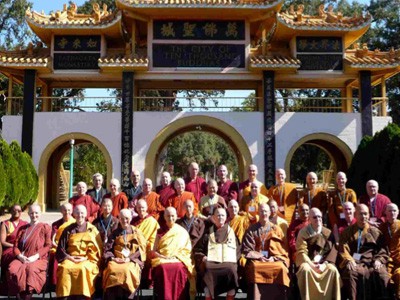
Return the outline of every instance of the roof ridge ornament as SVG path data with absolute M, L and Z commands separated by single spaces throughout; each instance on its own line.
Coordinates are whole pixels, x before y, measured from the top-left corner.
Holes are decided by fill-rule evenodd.
M 294 4 L 290 5 L 288 10 L 277 14 L 282 17 L 286 23 L 290 24 L 295 25 L 299 23 L 303 23 L 307 24 L 311 26 L 315 23 L 322 23 L 320 22 L 331 24 L 342 24 L 342 26 L 357 26 L 371 19 L 371 15 L 367 12 L 364 17 L 363 15 L 359 16 L 356 12 L 352 17 L 344 17 L 341 11 L 334 12 L 334 6 L 330 3 L 326 8 L 324 3 L 318 6 L 318 15 L 314 16 L 305 14 L 304 11 L 305 6 L 302 4 L 297 5 L 297 9 L 296 10 Z
M 52 13 L 50 15 L 46 15 L 43 11 L 40 13 L 34 11 L 29 8 L 26 11 L 26 16 L 40 22 L 45 21 L 49 22 L 64 23 L 77 23 L 88 22 L 98 24 L 108 20 L 114 16 L 111 10 L 108 10 L 107 4 L 103 4 L 101 9 L 97 2 L 92 3 L 92 9 L 93 9 L 91 14 L 84 14 L 78 13 L 78 9 L 77 5 L 73 2 L 71 2 L 69 8 L 66 3 L 63 5 L 63 9 Z

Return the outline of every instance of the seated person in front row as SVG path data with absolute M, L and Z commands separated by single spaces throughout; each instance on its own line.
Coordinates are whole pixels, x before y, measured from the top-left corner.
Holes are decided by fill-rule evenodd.
M 13 248 L 15 259 L 9 264 L 7 276 L 8 290 L 9 295 L 17 295 L 17 299 L 31 299 L 34 292 L 40 293 L 46 281 L 46 272 L 48 265 L 48 255 L 51 245 L 51 230 L 49 225 L 44 223 L 39 222 L 40 210 L 40 206 L 34 203 L 29 209 L 30 223 L 22 226 L 18 231 L 16 240 Z
M 104 247 L 104 257 L 108 264 L 103 274 L 103 279 L 104 299 L 133 299 L 134 295 L 140 284 L 141 273 L 146 259 L 146 240 L 140 231 L 130 224 L 132 216 L 130 209 L 121 209 L 119 217 L 119 227 L 113 231 Z
M 286 299 L 290 281 L 289 276 L 289 260 L 287 251 L 285 249 L 284 235 L 280 227 L 270 222 L 270 207 L 266 204 L 260 204 L 258 212 L 259 214 L 259 221 L 249 227 L 243 238 L 242 251 L 247 260 L 245 270 L 248 287 L 248 295 L 247 299 Z
M 172 207 L 165 208 L 164 218 L 166 222 L 166 226 L 159 229 L 157 233 L 156 239 L 153 250 L 150 253 L 152 268 L 152 277 L 157 279 L 154 283 L 154 291 L 156 295 L 156 299 L 171 299 L 184 300 L 188 299 L 189 286 L 188 279 L 193 273 L 193 267 L 191 259 L 191 243 L 189 235 L 185 229 L 179 225 L 175 223 L 177 216 L 176 209 Z
M 311 223 L 299 231 L 296 243 L 296 264 L 299 269 L 297 273 L 298 284 L 300 291 L 301 298 L 304 300 L 313 299 L 340 299 L 340 275 L 335 265 L 337 254 L 337 250 L 335 247 L 335 240 L 331 231 L 327 228 L 323 227 L 323 213 L 315 207 L 310 210 L 309 218 Z
M 380 224 L 380 229 L 383 234 L 385 239 L 385 243 L 389 251 L 390 259 L 388 268 L 391 274 L 391 279 L 393 280 L 395 291 L 395 295 L 396 299 L 400 299 L 400 222 L 397 218 L 399 214 L 399 210 L 397 204 L 391 203 L 386 206 L 386 222 Z
M 368 224 L 369 216 L 369 211 L 367 206 L 363 204 L 357 205 L 355 214 L 356 220 L 356 224 L 352 225 L 345 229 L 340 237 L 340 244 L 339 248 L 341 261 L 339 265 L 342 277 L 344 291 L 346 299 L 381 299 L 387 297 L 387 287 L 389 280 L 389 276 L 386 267 L 389 257 L 384 242 L 384 238 L 380 230 Z
M 237 262 L 240 256 L 240 245 L 232 228 L 224 222 L 227 220 L 226 210 L 222 208 L 217 208 L 214 212 L 213 221 L 213 225 L 206 229 L 202 237 L 197 244 L 194 250 L 194 255 L 199 275 L 203 279 L 205 295 L 207 300 L 215 299 L 219 294 L 227 292 L 227 299 L 234 299 L 236 290 L 238 287 Z
M 71 203 L 66 203 L 60 206 L 60 210 L 62 214 L 62 218 L 52 223 L 52 247 L 50 251 L 49 266 L 49 274 L 52 287 L 53 290 L 56 285 L 57 281 L 57 269 L 58 263 L 55 257 L 56 250 L 61 236 L 64 229 L 76 221 L 72 216 L 73 209 Z
M 58 262 L 57 277 L 58 279 L 56 289 L 57 297 L 68 298 L 72 296 L 75 298 L 91 297 L 95 290 L 94 285 L 95 279 L 99 272 L 99 262 L 101 257 L 102 243 L 100 235 L 98 231 L 93 225 L 86 221 L 87 213 L 86 207 L 82 205 L 77 205 L 74 209 L 73 215 L 76 219 L 76 223 L 74 223 L 65 228 L 59 242 L 56 253 L 56 258 Z
M 99 232 L 103 243 L 106 243 L 107 241 L 108 236 L 117 228 L 119 223 L 118 218 L 117 218 L 112 215 L 113 207 L 113 203 L 111 199 L 109 198 L 104 198 L 101 205 L 102 211 L 101 215 L 96 218 L 93 222 L 93 224 Z

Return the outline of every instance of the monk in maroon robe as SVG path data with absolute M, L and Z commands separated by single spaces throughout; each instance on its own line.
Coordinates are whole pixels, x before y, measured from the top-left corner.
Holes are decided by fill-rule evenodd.
M 369 180 L 366 185 L 367 195 L 362 195 L 359 199 L 359 203 L 367 205 L 371 214 L 370 221 L 375 222 L 385 222 L 385 212 L 387 204 L 391 204 L 391 200 L 386 196 L 382 194 L 378 193 L 379 189 L 378 181 L 373 180 Z
M 2 222 L 1 227 L 1 233 L 0 235 L 2 247 L 1 266 L 1 270 L 5 270 L 1 272 L 1 294 L 7 294 L 6 271 L 9 265 L 15 257 L 13 251 L 14 244 L 16 240 L 19 228 L 20 228 L 28 223 L 20 218 L 21 216 L 22 210 L 20 205 L 15 205 L 10 209 L 11 217 L 9 220 Z
M 106 194 L 103 198 L 104 199 L 111 199 L 112 201 L 112 208 L 111 215 L 116 218 L 118 218 L 120 210 L 125 209 L 123 208 L 128 208 L 128 199 L 125 193 L 120 191 L 120 183 L 118 179 L 114 178 L 110 180 L 110 186 L 109 184 L 110 193 Z
M 168 199 L 172 197 L 175 193 L 174 185 L 171 181 L 171 177 L 169 172 L 163 172 L 161 178 L 161 185 L 157 186 L 156 188 L 156 192 L 160 197 L 160 202 L 164 207 L 165 208 L 169 206 L 169 202 Z
M 46 273 L 48 262 L 47 256 L 51 246 L 51 229 L 49 225 L 44 223 L 39 223 L 40 207 L 34 204 L 29 209 L 30 223 L 21 227 L 14 245 L 13 251 L 16 258 L 9 265 L 7 277 L 9 292 L 10 295 L 18 295 L 19 299 L 31 299 L 34 293 L 40 293 L 46 281 Z
M 189 175 L 190 176 L 185 179 L 185 191 L 187 191 L 193 193 L 195 198 L 198 204 L 200 201 L 201 197 L 207 194 L 207 186 L 206 182 L 202 177 L 198 176 L 199 171 L 199 167 L 197 163 L 193 162 L 192 162 L 189 167 Z
M 287 231 L 287 236 L 289 248 L 289 257 L 292 263 L 296 262 L 295 261 L 296 247 L 296 241 L 299 231 L 303 228 L 309 224 L 309 206 L 306 204 L 301 204 L 298 209 L 299 215 L 299 219 L 294 219 L 289 226 L 288 230 Z
M 82 182 L 79 182 L 76 187 L 78 194 L 78 195 L 73 197 L 69 199 L 69 204 L 70 202 L 73 206 L 73 210 L 78 205 L 82 205 L 86 207 L 87 211 L 87 218 L 90 223 L 94 222 L 93 221 L 97 216 L 98 212 L 100 209 L 99 205 L 94 201 L 90 195 L 86 195 L 87 187 L 86 183 Z
M 217 174 L 219 180 L 218 183 L 218 190 L 217 194 L 224 198 L 226 203 L 228 204 L 230 200 L 237 200 L 238 196 L 238 184 L 235 182 L 233 182 L 227 177 L 228 173 L 227 167 L 225 165 L 221 165 L 218 169 Z

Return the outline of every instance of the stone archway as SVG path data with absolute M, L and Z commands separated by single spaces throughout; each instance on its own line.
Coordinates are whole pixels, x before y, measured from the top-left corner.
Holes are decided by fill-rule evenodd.
M 290 163 L 296 150 L 302 145 L 307 144 L 313 145 L 318 147 L 324 150 L 328 155 L 335 166 L 335 172 L 341 171 L 346 172 L 350 165 L 353 155 L 352 151 L 347 144 L 337 137 L 333 135 L 326 133 L 315 133 L 305 136 L 296 142 L 291 148 L 288 153 L 286 157 L 285 164 L 285 170 L 287 174 L 287 178 L 290 178 Z
M 154 183 L 157 172 L 157 163 L 160 153 L 172 138 L 184 133 L 199 130 L 217 135 L 225 141 L 231 147 L 237 158 L 239 170 L 239 179 L 242 181 L 246 176 L 246 167 L 252 163 L 252 157 L 248 146 L 243 138 L 237 130 L 222 120 L 212 117 L 200 115 L 195 115 L 197 116 L 184 117 L 172 122 L 166 126 L 159 132 L 150 145 L 145 161 L 145 177 L 152 179 Z
M 38 170 L 39 184 L 38 204 L 40 205 L 43 211 L 45 211 L 48 203 L 47 198 L 52 194 L 51 189 L 54 189 L 55 183 L 57 179 L 53 176 L 49 176 L 49 173 L 53 173 L 58 170 L 55 161 L 60 160 L 69 149 L 69 139 L 75 139 L 75 145 L 86 143 L 91 143 L 97 146 L 102 153 L 106 161 L 107 167 L 107 178 L 109 179 L 113 177 L 113 168 L 111 156 L 105 146 L 96 138 L 88 134 L 78 132 L 74 132 L 62 135 L 52 141 L 47 145 L 40 158 Z

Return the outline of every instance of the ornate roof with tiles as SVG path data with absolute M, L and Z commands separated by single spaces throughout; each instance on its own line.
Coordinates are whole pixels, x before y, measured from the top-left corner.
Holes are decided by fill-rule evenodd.
M 268 11 L 278 12 L 282 6 L 284 1 L 282 0 L 240 0 L 236 1 L 232 0 L 116 0 L 117 7 L 121 9 L 142 14 L 146 16 L 159 17 L 191 17 L 190 11 L 194 13 L 192 18 L 198 18 L 200 9 L 202 18 L 213 17 L 217 17 L 221 19 L 232 17 L 261 17 Z M 221 16 L 221 8 L 225 12 Z
M 72 2 L 68 8 L 66 4 L 64 4 L 63 10 L 54 12 L 48 15 L 43 12 L 39 13 L 28 9 L 26 12 L 26 18 L 27 22 L 31 28 L 46 44 L 50 44 L 52 33 L 63 34 L 73 33 L 86 34 L 93 34 L 93 30 L 95 29 L 97 34 L 104 34 L 113 38 L 122 38 L 121 32 L 122 20 L 120 12 L 112 12 L 107 9 L 107 5 L 104 4 L 102 8 L 96 3 L 92 3 L 93 10 L 91 14 L 81 14 L 77 12 L 77 5 Z
M 400 68 L 400 49 L 398 50 L 391 49 L 390 51 L 384 52 L 377 49 L 373 51 L 369 50 L 366 44 L 361 45 L 357 43 L 353 45 L 353 49 L 346 50 L 345 60 L 351 68 L 356 69 L 363 69 L 370 70 L 396 68 Z
M 147 57 L 140 57 L 121 55 L 112 55 L 114 56 L 109 56 L 101 58 L 98 60 L 100 68 L 106 71 L 119 71 L 122 69 L 126 71 L 129 70 L 147 70 L 149 61 Z
M 355 41 L 367 31 L 371 23 L 372 19 L 371 15 L 367 13 L 364 15 L 355 15 L 350 17 L 346 17 L 340 12 L 334 12 L 334 7 L 330 4 L 326 9 L 324 4 L 321 4 L 318 9 L 318 15 L 316 16 L 304 15 L 304 5 L 298 5 L 295 10 L 294 5 L 291 5 L 288 11 L 280 12 L 277 15 L 277 25 L 273 40 L 288 40 L 296 35 L 322 35 L 326 34 L 340 36 L 344 36 L 345 46 L 347 48 Z
M 301 63 L 300 60 L 290 57 L 275 55 L 264 55 L 266 56 L 260 55 L 257 55 L 250 57 L 250 68 L 253 69 L 260 69 L 258 70 L 267 69 L 297 69 L 299 68 Z
M 36 48 L 31 42 L 26 50 L 20 50 L 10 51 L 4 52 L 0 51 L 0 67 L 19 69 L 25 69 L 27 68 L 45 70 L 50 70 L 51 66 L 51 59 L 50 52 L 48 48 L 43 48 L 40 42 Z

